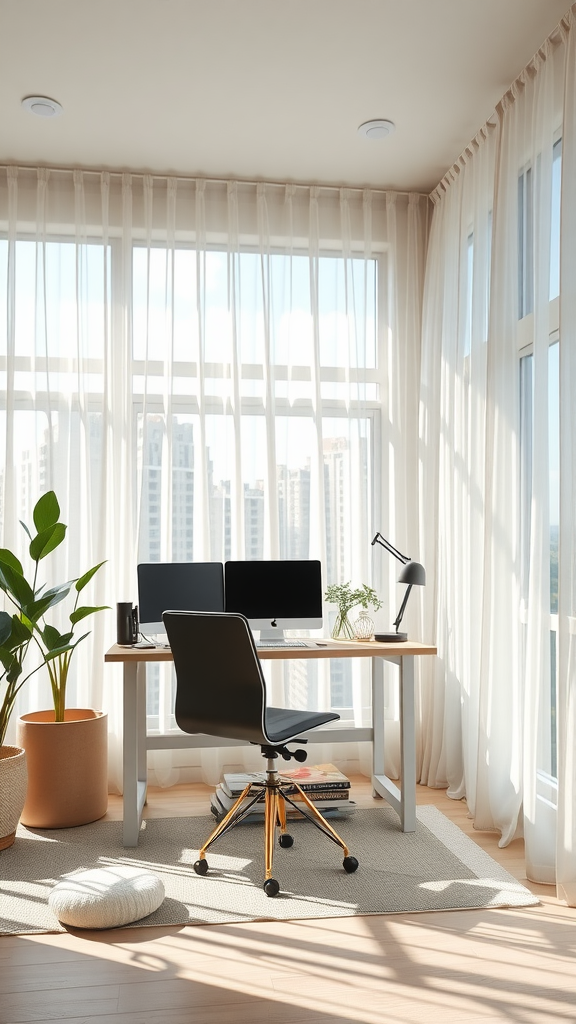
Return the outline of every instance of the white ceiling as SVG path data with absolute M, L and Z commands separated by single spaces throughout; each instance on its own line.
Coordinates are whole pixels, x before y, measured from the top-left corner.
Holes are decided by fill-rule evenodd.
M 354 185 L 430 192 L 493 111 L 495 104 L 569 8 L 569 0 L 67 0 L 0 0 L 0 162 L 133 170 L 221 178 Z M 61 102 L 65 114 L 55 119 L 36 118 L 20 107 L 23 96 L 44 94 Z M 391 118 L 397 131 L 385 140 L 369 142 L 357 135 L 357 126 L 371 118 Z

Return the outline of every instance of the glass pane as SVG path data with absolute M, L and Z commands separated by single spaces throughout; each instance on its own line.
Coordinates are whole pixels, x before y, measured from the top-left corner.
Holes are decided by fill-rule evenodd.
M 375 260 L 328 258 L 320 258 L 319 263 L 319 314 L 320 362 L 326 366 L 376 367 L 376 312 L 377 264 Z
M 71 359 L 101 359 L 110 325 L 110 248 L 99 244 L 77 244 L 73 242 L 47 242 L 43 244 L 35 241 L 18 240 L 14 247 L 15 299 L 14 315 L 15 333 L 15 353 L 19 356 L 65 357 Z M 6 277 L 8 244 L 3 242 L 0 260 L 0 273 Z M 2 352 L 6 353 L 6 320 L 4 316 L 1 338 Z M 66 391 L 75 390 L 68 384 L 64 384 Z
M 196 313 L 196 252 L 187 249 L 169 250 L 161 248 L 137 248 L 133 249 L 133 357 L 139 360 L 158 360 L 195 361 L 198 357 L 198 323 Z
M 529 166 L 520 175 L 518 181 L 518 318 L 521 319 L 533 311 L 533 199 L 532 170 Z
M 559 295 L 560 289 L 560 225 L 561 203 L 561 179 L 562 157 L 562 139 L 555 143 L 553 150 L 552 179 L 551 228 L 550 275 L 550 284 L 549 296 L 552 300 Z
M 521 521 L 521 595 L 524 602 L 528 602 L 529 582 L 530 540 L 532 493 L 533 414 L 533 356 L 529 354 L 520 359 L 520 393 L 521 439 L 520 449 L 521 461 L 521 505 L 520 509 Z
M 560 480 L 559 397 L 559 342 L 549 347 L 549 444 L 550 478 L 550 606 L 551 614 L 558 614 L 558 552 L 559 530 Z M 550 775 L 557 778 L 557 724 L 556 720 L 557 706 L 557 656 L 556 632 L 552 630 L 550 638 L 550 699 L 551 703 L 550 714 Z
M 549 546 L 550 568 L 550 613 L 556 615 L 558 610 L 559 459 L 559 343 L 553 343 L 548 350 L 549 393 L 548 398 L 549 466 L 549 508 L 550 530 Z M 530 516 L 532 500 L 533 391 L 533 357 L 529 354 L 520 360 L 521 406 L 521 471 L 522 594 L 525 603 L 528 599 L 530 563 Z M 555 777 L 557 773 L 556 716 L 556 632 L 554 628 L 550 634 L 550 686 L 542 679 L 541 697 L 542 716 L 539 723 L 540 731 L 538 762 L 540 770 Z
M 560 448 L 559 431 L 560 427 L 559 412 L 559 342 L 549 346 L 549 399 L 548 403 L 549 417 L 549 467 L 550 471 L 549 490 L 550 544 L 550 609 L 552 614 L 558 614 L 558 545 L 559 523 L 560 479 Z

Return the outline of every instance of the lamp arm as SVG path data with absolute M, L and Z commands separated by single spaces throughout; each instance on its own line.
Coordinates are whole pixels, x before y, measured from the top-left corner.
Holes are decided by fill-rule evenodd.
M 402 619 L 406 606 L 410 592 L 412 588 L 412 584 L 408 584 L 404 597 L 397 616 L 393 624 L 396 628 L 396 632 L 398 632 L 400 623 Z
M 393 546 L 378 532 L 377 532 L 371 543 L 372 547 L 376 543 L 382 546 L 392 554 L 400 561 L 404 564 L 406 564 L 411 561 L 410 557 L 402 554 Z

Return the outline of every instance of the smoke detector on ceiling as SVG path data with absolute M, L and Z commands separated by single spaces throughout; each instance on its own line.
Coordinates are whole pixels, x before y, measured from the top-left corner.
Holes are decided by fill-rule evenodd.
M 56 101 L 47 97 L 41 96 L 27 96 L 22 101 L 22 106 L 27 110 L 37 116 L 48 118 L 58 116 L 63 112 L 62 106 Z
M 395 126 L 393 122 L 383 119 L 373 119 L 360 125 L 357 132 L 362 136 L 370 140 L 377 140 L 385 138 L 395 130 Z

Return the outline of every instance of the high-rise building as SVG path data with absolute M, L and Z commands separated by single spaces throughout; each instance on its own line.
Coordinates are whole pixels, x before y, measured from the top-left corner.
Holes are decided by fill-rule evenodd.
M 258 480 L 252 488 L 248 484 L 244 484 L 244 520 L 245 542 L 245 558 L 249 560 L 262 559 L 264 548 L 264 520 L 265 498 L 263 480 Z
M 193 530 L 194 506 L 194 458 L 193 425 L 188 422 L 179 422 L 177 417 L 172 417 L 172 471 L 170 485 L 171 512 L 167 513 L 163 506 L 163 473 L 168 471 L 163 465 L 163 450 L 165 430 L 165 419 L 160 415 L 147 416 L 145 435 L 141 427 L 139 437 L 139 445 L 142 455 L 142 483 L 139 558 L 144 561 L 157 561 L 162 560 L 185 561 L 192 560 L 194 555 Z M 167 543 L 166 514 L 171 516 L 171 542 Z
M 279 532 L 279 549 L 281 558 L 308 558 L 310 553 L 310 461 L 308 458 L 304 467 L 290 470 L 287 466 L 279 466 L 277 474 Z
M 326 570 L 328 582 L 341 582 L 346 574 L 346 546 L 347 530 L 351 530 L 351 524 L 346 522 L 346 483 L 349 472 L 349 448 L 347 438 L 341 437 L 324 439 L 324 482 L 325 504 L 326 554 Z

